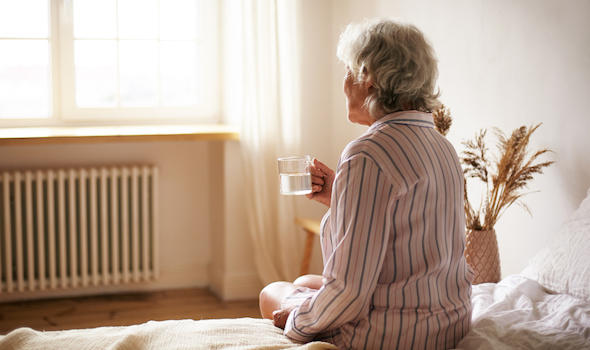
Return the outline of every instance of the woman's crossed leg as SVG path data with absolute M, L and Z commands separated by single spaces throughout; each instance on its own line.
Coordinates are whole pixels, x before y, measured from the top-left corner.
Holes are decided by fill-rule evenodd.
M 298 277 L 293 283 L 284 281 L 274 282 L 266 286 L 261 292 L 259 296 L 259 305 L 262 318 L 273 319 L 273 312 L 281 309 L 281 303 L 284 298 L 291 293 L 298 287 L 305 287 L 313 289 L 320 289 L 323 283 L 322 280 L 323 276 L 310 274 Z

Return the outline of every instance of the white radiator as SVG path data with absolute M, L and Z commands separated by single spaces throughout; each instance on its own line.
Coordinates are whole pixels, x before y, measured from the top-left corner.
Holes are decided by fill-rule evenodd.
M 112 167 L 51 170 L 25 170 L 0 173 L 0 268 L 1 282 L 0 293 L 8 293 L 57 289 L 71 289 L 103 285 L 114 285 L 152 280 L 158 276 L 158 193 L 157 189 L 158 171 L 154 166 L 118 166 Z

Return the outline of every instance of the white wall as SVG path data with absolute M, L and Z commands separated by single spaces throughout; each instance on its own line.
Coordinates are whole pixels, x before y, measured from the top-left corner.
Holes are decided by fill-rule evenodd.
M 590 29 L 587 20 L 590 9 L 590 2 L 582 0 L 572 1 L 516 1 L 454 0 L 450 1 L 398 0 L 350 0 L 333 2 L 334 14 L 332 26 L 334 51 L 339 33 L 347 23 L 369 17 L 391 17 L 414 24 L 422 29 L 433 45 L 439 59 L 441 99 L 452 111 L 454 123 L 448 136 L 458 150 L 462 150 L 461 141 L 471 137 L 481 128 L 497 127 L 508 132 L 521 125 L 544 123 L 533 136 L 532 143 L 533 148 L 549 147 L 556 152 L 550 157 L 558 162 L 531 184 L 530 189 L 539 191 L 524 198 L 533 213 L 532 219 L 525 211 L 516 206 L 510 208 L 496 226 L 501 255 L 503 276 L 520 271 L 536 251 L 543 247 L 549 238 L 556 235 L 560 225 L 581 200 L 590 184 L 590 113 L 587 109 L 587 100 L 590 95 Z M 334 154 L 363 129 L 345 122 L 341 86 L 342 67 L 333 67 L 333 136 Z
M 209 275 L 208 285 L 218 296 L 225 300 L 252 299 L 257 297 L 262 287 L 257 274 L 253 254 L 253 247 L 248 229 L 244 193 L 242 186 L 243 169 L 241 165 L 239 143 L 235 142 L 210 144 L 210 160 L 208 168 L 210 176 L 209 188 L 210 224 L 210 233 L 211 244 L 210 248 Z

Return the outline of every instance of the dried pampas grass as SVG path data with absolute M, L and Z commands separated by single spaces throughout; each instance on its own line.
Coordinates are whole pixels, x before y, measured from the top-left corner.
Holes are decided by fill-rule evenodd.
M 439 109 L 432 113 L 436 130 L 444 136 L 446 136 L 452 124 L 452 118 L 449 111 L 447 107 L 443 104 Z
M 545 148 L 531 154 L 528 149 L 531 136 L 542 124 L 538 124 L 530 127 L 522 126 L 514 130 L 508 138 L 500 129 L 494 129 L 498 141 L 497 148 L 499 157 L 493 160 L 488 156 L 489 152 L 485 142 L 487 130 L 483 129 L 478 132 L 472 140 L 468 140 L 462 143 L 466 147 L 460 157 L 464 172 L 464 205 L 466 217 L 466 229 L 471 230 L 491 230 L 505 210 L 513 204 L 517 203 L 530 213 L 529 207 L 520 199 L 527 194 L 523 191 L 536 174 L 542 174 L 544 169 L 555 161 L 539 161 L 539 157 L 551 151 Z M 467 178 L 476 178 L 485 184 L 486 190 L 480 206 L 477 210 L 470 203 L 467 194 Z M 452 123 L 452 118 L 449 109 L 443 105 L 436 111 L 432 113 L 436 130 L 443 135 L 447 134 Z
M 486 130 L 480 131 L 473 140 L 462 142 L 466 149 L 462 152 L 461 161 L 464 166 L 464 172 L 465 178 L 477 178 L 486 185 L 486 191 L 483 203 L 478 210 L 473 208 L 468 199 L 466 187 L 464 197 L 467 229 L 476 230 L 491 230 L 505 210 L 513 204 L 517 203 L 530 213 L 529 207 L 520 199 L 527 193 L 523 191 L 536 174 L 542 174 L 544 168 L 554 163 L 554 161 L 538 162 L 539 157 L 551 150 L 541 149 L 531 154 L 528 149 L 531 136 L 541 124 L 527 127 L 522 126 L 514 130 L 509 138 L 498 128 L 494 128 L 498 141 L 497 147 L 499 156 L 495 161 L 490 161 L 487 155 L 488 151 L 485 142 Z M 466 186 L 466 179 L 463 184 Z

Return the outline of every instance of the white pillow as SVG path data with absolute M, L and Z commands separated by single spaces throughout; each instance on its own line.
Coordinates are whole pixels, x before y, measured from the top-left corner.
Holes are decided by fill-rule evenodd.
M 561 229 L 553 244 L 539 252 L 522 272 L 524 276 L 533 279 L 550 291 L 557 293 L 564 293 L 590 301 L 590 188 L 587 195 L 578 208 L 568 219 Z

